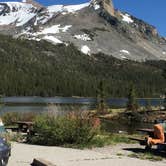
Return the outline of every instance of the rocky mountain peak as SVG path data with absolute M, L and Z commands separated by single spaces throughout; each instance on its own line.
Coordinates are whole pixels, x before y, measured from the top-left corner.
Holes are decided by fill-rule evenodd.
M 22 0 L 23 3 L 31 4 L 32 5 L 38 9 L 41 10 L 39 9 L 44 8 L 44 6 L 34 0 Z
M 94 5 L 95 9 L 97 9 L 101 7 L 112 16 L 115 16 L 115 11 L 114 7 L 113 2 L 112 0 L 92 0 L 91 3 L 92 4 Z
M 115 16 L 115 12 L 114 7 L 112 0 L 102 0 L 102 4 L 104 9 L 112 16 Z

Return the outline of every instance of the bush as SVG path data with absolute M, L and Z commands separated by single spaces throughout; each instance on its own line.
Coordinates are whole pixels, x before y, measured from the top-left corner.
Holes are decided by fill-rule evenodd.
M 2 119 L 3 123 L 7 126 L 13 125 L 13 122 L 20 121 L 33 121 L 35 119 L 36 115 L 35 113 L 30 113 L 32 112 L 24 113 L 12 112 L 8 112 L 2 115 Z
M 8 132 L 6 133 L 1 133 L 0 136 L 1 138 L 5 138 L 5 139 L 9 145 L 11 142 L 25 142 L 26 138 L 26 136 L 21 134 L 21 133 L 12 132 Z
M 4 124 L 8 126 L 8 125 L 12 125 L 14 121 L 16 121 L 20 120 L 20 114 L 15 112 L 9 113 L 10 112 L 6 113 L 2 116 L 2 120 Z
M 36 134 L 30 138 L 30 142 L 35 144 L 46 145 L 56 145 L 75 144 L 83 144 L 87 143 L 92 140 L 94 136 L 98 133 L 99 127 L 99 122 L 98 122 L 93 118 L 77 115 L 75 114 L 71 115 L 72 114 L 65 116 L 57 117 L 46 115 L 42 115 L 38 116 L 35 120 L 34 130 Z

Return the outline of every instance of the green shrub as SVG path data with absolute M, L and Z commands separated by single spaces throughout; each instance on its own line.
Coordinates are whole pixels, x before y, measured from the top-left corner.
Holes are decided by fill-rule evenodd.
M 92 140 L 94 136 L 98 133 L 99 125 L 97 127 L 93 119 L 88 117 L 87 118 L 79 116 L 80 115 L 69 116 L 71 115 L 65 116 L 57 117 L 46 115 L 41 115 L 37 117 L 35 121 L 34 130 L 36 134 L 30 138 L 30 142 L 35 144 L 48 145 L 56 145 L 75 144 L 83 144 L 87 143 Z
M 8 112 L 2 115 L 2 119 L 3 123 L 7 126 L 13 125 L 13 122 L 20 121 L 33 121 L 35 119 L 36 115 L 35 113 L 30 113 L 32 112 L 24 113 L 12 112 Z
M 15 112 L 9 113 L 10 112 L 6 113 L 2 116 L 2 120 L 4 124 L 8 126 L 8 125 L 12 125 L 14 121 L 16 121 L 20 120 L 20 114 Z
M 12 132 L 8 132 L 6 133 L 0 134 L 0 137 L 5 138 L 5 139 L 10 145 L 10 142 L 24 142 L 26 139 L 25 135 L 20 134 L 22 133 L 18 133 L 14 132 L 16 133 Z
M 131 140 L 127 137 L 132 136 L 134 135 L 117 134 L 104 133 L 101 131 L 102 132 L 97 135 L 95 135 L 93 139 L 89 142 L 85 144 L 80 144 L 76 145 L 70 144 L 65 145 L 65 147 L 70 148 L 82 149 L 87 148 L 92 149 L 90 148 L 102 147 L 110 145 L 114 145 L 123 143 L 128 144 L 132 144 L 137 142 Z

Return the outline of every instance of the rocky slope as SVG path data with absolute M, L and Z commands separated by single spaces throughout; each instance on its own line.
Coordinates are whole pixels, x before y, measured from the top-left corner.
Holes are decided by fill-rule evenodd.
M 64 43 L 67 45 L 73 42 L 75 46 L 85 54 L 91 56 L 95 53 L 101 52 L 107 55 L 111 55 L 117 58 L 125 60 L 126 59 L 130 59 L 135 61 L 158 60 L 166 60 L 166 39 L 159 36 L 156 29 L 152 26 L 132 16 L 127 13 L 123 13 L 114 9 L 112 0 L 92 0 L 91 2 L 83 4 L 66 6 L 62 5 L 57 5 L 45 7 L 31 0 L 26 0 L 21 3 L 15 2 L 0 3 L 0 33 L 13 35 L 14 37 L 25 38 L 32 40 L 38 40 L 36 41 L 46 40 L 55 44 Z

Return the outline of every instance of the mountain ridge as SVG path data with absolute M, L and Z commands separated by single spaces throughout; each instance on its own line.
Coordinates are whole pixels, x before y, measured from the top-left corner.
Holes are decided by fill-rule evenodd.
M 75 46 L 89 56 L 99 52 L 116 57 L 116 58 L 124 60 L 128 59 L 136 61 L 157 60 L 166 60 L 166 39 L 160 36 L 154 27 L 135 17 L 114 9 L 112 0 L 93 0 L 87 3 L 76 5 L 70 5 L 66 6 L 62 5 L 56 5 L 45 7 L 37 3 L 37 5 L 32 5 L 36 3 L 30 0 L 18 3 L 13 8 L 12 2 L 4 3 L 0 3 L 0 33 L 12 35 L 13 37 L 25 38 L 29 40 L 38 40 L 36 41 L 46 40 L 54 44 L 64 43 L 67 45 L 73 42 Z M 2 8 L 5 4 L 6 8 Z

